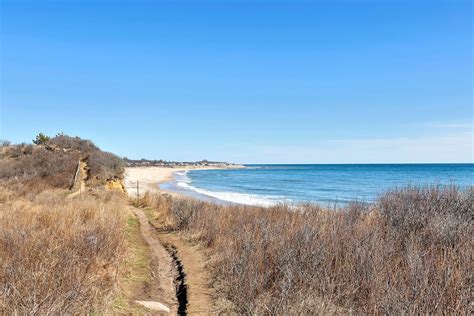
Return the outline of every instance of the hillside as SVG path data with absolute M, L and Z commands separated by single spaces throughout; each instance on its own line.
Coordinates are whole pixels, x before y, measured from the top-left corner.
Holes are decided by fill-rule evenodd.
M 103 152 L 90 141 L 64 135 L 60 135 L 37 144 L 24 144 L 3 146 L 0 150 L 0 181 L 10 187 L 15 187 L 20 191 L 37 192 L 48 189 L 71 189 L 74 185 L 76 171 L 80 161 L 85 161 L 89 167 L 87 181 L 89 188 L 96 188 L 104 185 L 107 181 L 123 178 L 123 160 L 111 153 Z
M 90 141 L 64 135 L 59 135 L 50 139 L 44 139 L 36 144 L 24 144 L 12 145 L 5 143 L 0 149 L 0 314 L 24 314 L 95 313 L 110 310 L 117 294 L 118 285 L 129 245 L 125 234 L 128 215 L 125 197 L 120 191 L 106 190 L 106 183 L 123 178 L 123 162 L 113 154 L 102 151 Z M 80 196 L 75 194 L 83 188 Z

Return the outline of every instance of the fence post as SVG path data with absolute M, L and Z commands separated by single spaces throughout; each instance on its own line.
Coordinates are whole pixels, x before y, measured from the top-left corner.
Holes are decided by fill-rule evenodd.
M 139 192 L 139 180 L 137 180 L 137 203 L 139 206 L 139 197 L 140 199 Z

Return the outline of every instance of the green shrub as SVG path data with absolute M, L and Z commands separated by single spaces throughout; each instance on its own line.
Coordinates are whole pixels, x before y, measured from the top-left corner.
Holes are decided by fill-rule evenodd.
M 46 143 L 49 139 L 50 141 L 50 137 L 45 135 L 46 134 L 40 133 L 39 133 L 33 141 L 34 144 L 38 145 Z

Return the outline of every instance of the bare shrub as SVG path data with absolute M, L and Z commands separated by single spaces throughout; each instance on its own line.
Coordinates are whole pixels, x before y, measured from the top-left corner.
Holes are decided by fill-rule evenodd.
M 0 205 L 0 314 L 55 314 L 64 313 L 71 314 L 99 312 L 108 306 L 116 285 L 117 272 L 120 267 L 124 248 L 124 211 L 119 197 L 95 198 L 91 196 L 78 200 L 65 200 L 62 195 L 54 191 L 45 191 L 38 195 L 31 201 L 17 199 L 11 202 Z
M 37 184 L 44 182 L 39 187 L 52 188 L 67 188 L 71 185 L 79 160 L 88 158 L 88 162 L 90 169 L 91 180 L 88 186 L 101 186 L 105 184 L 108 179 L 119 179 L 123 178 L 124 166 L 122 160 L 113 154 L 102 151 L 90 141 L 64 135 L 60 135 L 41 143 L 41 146 L 36 146 L 24 144 L 10 146 L 3 150 L 0 157 L 0 181 L 16 181 L 24 184 L 27 186 L 32 183 Z
M 445 187 L 437 186 L 423 188 L 411 187 L 401 190 L 390 191 L 379 199 L 377 206 L 380 211 L 393 228 L 405 231 L 416 231 L 425 228 L 433 217 L 448 217 L 452 220 L 456 220 L 460 224 L 471 219 L 474 215 L 472 205 L 472 199 L 465 195 L 472 195 L 472 191 L 461 192 L 454 186 Z
M 100 184 L 105 183 L 106 180 L 116 178 L 122 178 L 124 170 L 124 164 L 122 160 L 117 156 L 111 153 L 99 151 L 94 151 L 89 154 L 88 163 L 90 169 L 90 173 L 94 180 Z
M 4 139 L 0 139 L 0 147 L 5 147 L 11 145 L 11 141 Z
M 99 151 L 100 150 L 92 141 L 79 138 L 80 137 L 72 137 L 64 134 L 60 134 L 55 137 L 48 140 L 48 144 L 55 145 L 63 149 L 71 149 L 80 151 L 84 153 L 95 151 Z
M 196 214 L 199 210 L 203 208 L 203 205 L 196 201 L 192 203 L 183 199 L 175 199 L 171 205 L 170 212 L 173 217 L 176 229 L 181 230 L 188 229 Z
M 73 175 L 77 166 L 79 156 L 76 154 L 56 153 L 48 151 L 43 148 L 37 148 L 31 153 L 24 154 L 21 147 L 15 147 L 13 159 L 0 159 L 0 180 L 15 180 L 26 184 L 28 182 L 36 182 L 40 180 L 46 183 L 48 187 L 65 188 L 69 186 Z
M 246 314 L 344 313 L 351 311 L 366 313 L 413 314 L 422 313 L 468 313 L 470 301 L 473 241 L 472 190 L 462 192 L 455 188 L 430 187 L 426 188 L 411 188 L 388 192 L 374 204 L 354 203 L 334 211 L 323 210 L 319 206 L 307 204 L 296 208 L 283 205 L 267 208 L 233 205 L 227 206 L 210 204 L 190 199 L 174 199 L 170 202 L 159 198 L 150 198 L 145 202 L 154 201 L 150 205 L 161 210 L 162 216 L 168 216 L 172 226 L 205 245 L 213 259 L 212 268 L 218 294 L 234 304 L 233 311 Z
M 90 170 L 91 180 L 90 185 L 102 185 L 109 179 L 123 178 L 124 163 L 119 157 L 111 153 L 102 151 L 91 141 L 82 139 L 78 137 L 72 137 L 61 134 L 48 141 L 48 144 L 54 145 L 67 150 L 74 150 L 80 152 L 81 157 L 87 158 L 88 163 Z
M 12 158 L 19 158 L 33 153 L 33 145 L 24 143 L 21 144 L 12 146 L 9 146 L 5 152 L 5 156 Z

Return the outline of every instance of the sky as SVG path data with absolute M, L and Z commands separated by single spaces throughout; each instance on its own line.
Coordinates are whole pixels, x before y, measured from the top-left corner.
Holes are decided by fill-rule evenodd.
M 189 161 L 204 159 L 245 163 L 370 163 L 473 162 L 473 9 L 471 1 L 402 0 L 278 1 L 263 0 L 193 1 L 43 1 L 1 0 L 0 15 L 1 21 L 0 138 L 16 142 L 30 142 L 39 131 L 52 136 L 59 132 L 92 140 L 101 148 L 125 157 Z

